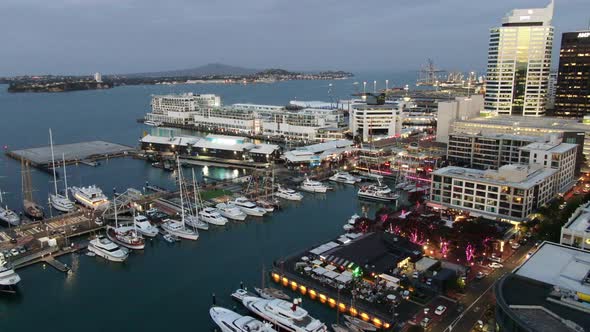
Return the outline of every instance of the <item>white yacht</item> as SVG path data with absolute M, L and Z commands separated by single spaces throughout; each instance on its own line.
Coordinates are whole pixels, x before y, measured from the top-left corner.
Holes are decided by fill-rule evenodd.
M 320 321 L 310 316 L 307 311 L 298 306 L 300 301 L 295 299 L 293 303 L 279 299 L 266 299 L 250 296 L 245 296 L 242 301 L 243 305 L 252 312 L 265 320 L 273 322 L 280 328 L 287 331 L 298 332 L 324 332 L 328 331 L 326 325 Z
M 162 125 L 162 122 L 150 120 L 146 120 L 145 119 L 144 124 L 150 126 L 158 127 Z
M 140 233 L 144 236 L 151 237 L 151 238 L 156 237 L 159 232 L 157 228 L 149 222 L 149 221 L 146 216 L 141 215 L 137 215 L 134 217 L 134 221 L 137 231 Z
M 378 201 L 390 202 L 399 199 L 399 195 L 393 193 L 389 187 L 378 182 L 378 184 L 375 184 L 361 187 L 358 191 L 357 195 L 361 198 Z
M 222 332 L 276 332 L 269 323 L 263 323 L 250 316 L 243 316 L 225 308 L 215 306 L 210 309 L 210 315 L 213 320 L 220 328 Z
M 0 256 L 0 291 L 14 292 L 17 285 L 21 280 L 20 276 L 15 272 L 11 265 L 4 257 L 5 256 Z
M 267 212 L 273 212 L 275 209 L 275 205 L 269 201 L 260 199 L 256 201 L 256 205 L 262 208 Z
M 301 189 L 310 192 L 319 193 L 323 193 L 327 192 L 328 188 L 327 186 L 320 182 L 311 180 L 308 178 L 306 178 L 301 185 Z
M 143 250 L 145 247 L 145 240 L 135 228 L 134 226 L 120 226 L 114 227 L 109 225 L 106 229 L 106 233 L 108 238 L 119 245 L 130 249 L 137 250 Z
M 348 184 L 355 184 L 361 181 L 361 178 L 356 177 L 352 175 L 347 172 L 338 172 L 328 179 L 335 182 L 336 182 Z
M 198 215 L 200 219 L 208 223 L 215 225 L 223 226 L 224 225 L 228 222 L 228 219 L 222 216 L 217 209 L 211 207 L 207 207 L 199 211 Z
M 181 221 L 170 219 L 165 219 L 161 225 L 161 226 L 165 231 L 182 239 L 192 240 L 196 240 L 199 238 L 199 234 L 197 230 L 193 230 L 189 228 L 185 227 L 184 223 Z
M 65 195 L 59 194 L 57 186 L 57 180 L 55 159 L 53 146 L 52 133 L 51 129 L 49 129 L 50 143 L 51 154 L 52 160 L 53 180 L 54 184 L 54 194 L 49 194 L 49 201 L 52 207 L 57 210 L 61 212 L 70 212 L 74 210 L 75 206 L 73 202 L 69 199 L 67 192 L 67 178 L 65 162 L 65 156 L 66 155 L 62 154 L 62 162 L 64 171 L 65 191 Z
M 240 208 L 233 204 L 229 203 L 220 203 L 216 205 L 216 207 L 221 215 L 229 219 L 240 221 L 246 220 L 247 214 L 240 209 Z
M 2 192 L 0 189 L 0 222 L 1 222 L 7 226 L 18 226 L 20 223 L 20 218 L 18 214 L 6 206 L 2 208 L 3 200 Z
M 107 238 L 103 236 L 99 236 L 94 239 L 90 241 L 88 247 L 88 251 L 92 252 L 101 257 L 107 260 L 115 262 L 122 262 L 126 260 L 129 254 L 128 250 L 120 247 L 116 244 Z
M 286 188 L 284 188 L 279 185 L 275 194 L 277 197 L 282 198 L 288 200 L 298 201 L 302 200 L 303 196 L 302 194 L 292 189 Z
M 198 214 L 198 212 L 196 216 L 190 213 L 187 213 L 184 220 L 186 225 L 194 228 L 204 230 L 208 230 L 209 228 L 209 224 L 199 218 Z
M 250 201 L 245 197 L 237 197 L 232 203 L 237 206 L 245 213 L 248 215 L 257 216 L 263 216 L 267 211 Z
M 91 209 L 96 210 L 102 210 L 107 208 L 109 204 L 109 200 L 103 193 L 101 189 L 94 185 L 86 187 L 71 187 L 70 190 L 75 200 L 84 206 Z

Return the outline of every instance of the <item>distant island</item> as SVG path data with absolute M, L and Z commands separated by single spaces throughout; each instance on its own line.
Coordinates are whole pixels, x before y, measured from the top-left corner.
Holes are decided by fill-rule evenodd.
M 98 73 L 93 76 L 61 76 L 57 75 L 23 76 L 0 78 L 0 83 L 9 84 L 7 92 L 59 92 L 83 90 L 104 89 L 127 85 L 176 84 L 196 84 L 203 83 L 236 84 L 269 83 L 291 80 L 326 80 L 345 79 L 353 76 L 353 74 L 345 71 L 325 71 L 313 73 L 294 72 L 282 69 L 272 69 L 258 70 L 219 64 L 209 64 L 201 67 L 179 70 L 142 73 L 108 75 L 102 76 Z

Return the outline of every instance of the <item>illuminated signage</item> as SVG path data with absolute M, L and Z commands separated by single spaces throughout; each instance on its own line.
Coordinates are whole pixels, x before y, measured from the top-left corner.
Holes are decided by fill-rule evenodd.
M 586 38 L 590 37 L 590 32 L 580 32 L 577 37 L 580 38 Z

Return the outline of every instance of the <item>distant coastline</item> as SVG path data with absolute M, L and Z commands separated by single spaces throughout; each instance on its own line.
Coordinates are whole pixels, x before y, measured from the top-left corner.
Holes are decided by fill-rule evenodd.
M 119 86 L 134 85 L 149 85 L 162 84 L 166 85 L 181 84 L 265 84 L 283 81 L 296 80 L 334 80 L 351 78 L 354 74 L 343 71 L 324 71 L 316 73 L 306 73 L 292 72 L 281 69 L 270 69 L 259 72 L 235 74 L 220 74 L 210 73 L 205 75 L 196 73 L 195 70 L 187 71 L 185 76 L 182 71 L 174 71 L 175 76 L 167 76 L 165 72 L 160 73 L 120 75 L 103 75 L 101 81 L 97 81 L 89 76 L 57 76 L 53 75 L 35 76 L 23 76 L 4 78 L 0 78 L 0 83 L 9 84 L 7 91 L 12 93 L 27 92 L 61 92 L 85 90 L 108 89 Z M 153 74 L 162 74 L 159 77 Z

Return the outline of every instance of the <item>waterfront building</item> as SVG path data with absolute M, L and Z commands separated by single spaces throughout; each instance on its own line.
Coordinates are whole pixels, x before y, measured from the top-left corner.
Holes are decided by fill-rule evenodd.
M 590 114 L 590 30 L 574 32 L 567 32 L 562 34 L 559 65 L 559 72 L 555 102 L 555 115 L 581 118 Z
M 590 304 L 590 253 L 582 250 L 550 242 L 543 242 L 535 252 L 522 264 L 497 282 L 494 289 L 496 301 L 496 331 L 503 332 L 515 332 L 528 331 L 533 332 L 556 331 L 590 331 L 590 316 L 587 311 Z
M 403 113 L 403 109 L 412 106 L 402 99 L 394 102 L 386 102 L 384 94 L 379 94 L 365 93 L 360 95 L 362 99 L 356 99 L 351 101 L 349 113 L 349 127 L 354 137 L 358 137 L 363 143 L 377 139 L 400 136 L 402 131 Z
M 505 134 L 531 136 L 543 137 L 552 134 L 557 134 L 561 136 L 563 142 L 574 144 L 578 144 L 577 154 L 578 152 L 577 161 L 581 166 L 587 168 L 590 157 L 590 122 L 553 117 L 535 117 L 513 116 L 494 116 L 490 117 L 479 117 L 466 120 L 456 120 L 452 127 L 452 133 L 482 134 Z M 583 163 L 584 155 L 586 157 L 587 163 Z
M 222 135 L 208 135 L 204 137 L 187 136 L 167 137 L 150 135 L 146 135 L 141 140 L 141 149 L 149 153 L 159 153 L 165 155 L 172 155 L 177 153 L 184 157 L 188 157 L 199 158 L 213 162 L 221 162 L 225 161 L 249 163 L 269 163 L 277 159 L 280 155 L 280 146 L 272 144 L 255 144 L 242 137 L 238 137 Z
M 102 81 L 102 77 L 101 73 L 97 72 L 94 75 L 94 80 L 99 83 L 103 82 Z
M 505 16 L 500 27 L 494 27 L 490 31 L 485 102 L 485 109 L 487 113 L 498 114 L 533 116 L 542 116 L 545 112 L 545 105 L 551 61 L 551 51 L 553 43 L 554 28 L 551 24 L 554 4 L 552 0 L 548 7 L 529 9 L 514 9 Z
M 338 160 L 343 156 L 351 153 L 354 151 L 353 142 L 349 140 L 334 140 L 327 142 L 306 146 L 285 152 L 282 158 L 283 158 L 288 165 L 313 167 L 314 166 L 318 166 L 323 162 L 331 160 Z
M 556 181 L 556 189 L 558 193 L 565 193 L 576 183 L 576 175 L 579 170 L 578 163 L 576 162 L 577 154 L 577 144 L 563 143 L 554 136 L 549 141 L 545 142 L 535 142 L 520 148 L 519 164 L 538 165 L 542 167 L 555 169 L 558 170 Z
M 568 220 L 561 229 L 560 244 L 575 247 L 586 251 L 590 251 L 590 202 L 586 202 L 577 208 L 574 212 L 568 219 Z
M 559 170 L 551 168 L 545 168 L 538 165 L 524 165 L 514 164 L 502 166 L 497 170 L 480 170 L 450 166 L 435 170 L 431 175 L 431 181 L 430 200 L 427 204 L 435 209 L 468 211 L 472 216 L 480 216 L 490 219 L 519 223 L 526 220 L 534 210 L 551 200 L 558 194 L 557 182 Z
M 453 100 L 438 102 L 436 135 L 436 141 L 442 143 L 448 143 L 450 131 L 454 122 L 457 120 L 467 120 L 479 116 L 481 111 L 483 110 L 484 99 L 482 95 L 474 95 L 469 97 L 457 97 Z
M 201 94 L 185 93 L 187 94 L 167 95 L 153 95 L 151 101 L 151 113 L 146 114 L 145 120 L 164 123 L 168 124 L 187 125 L 193 124 L 193 118 L 197 111 L 204 109 L 219 108 L 221 105 L 221 98 L 213 94 Z

